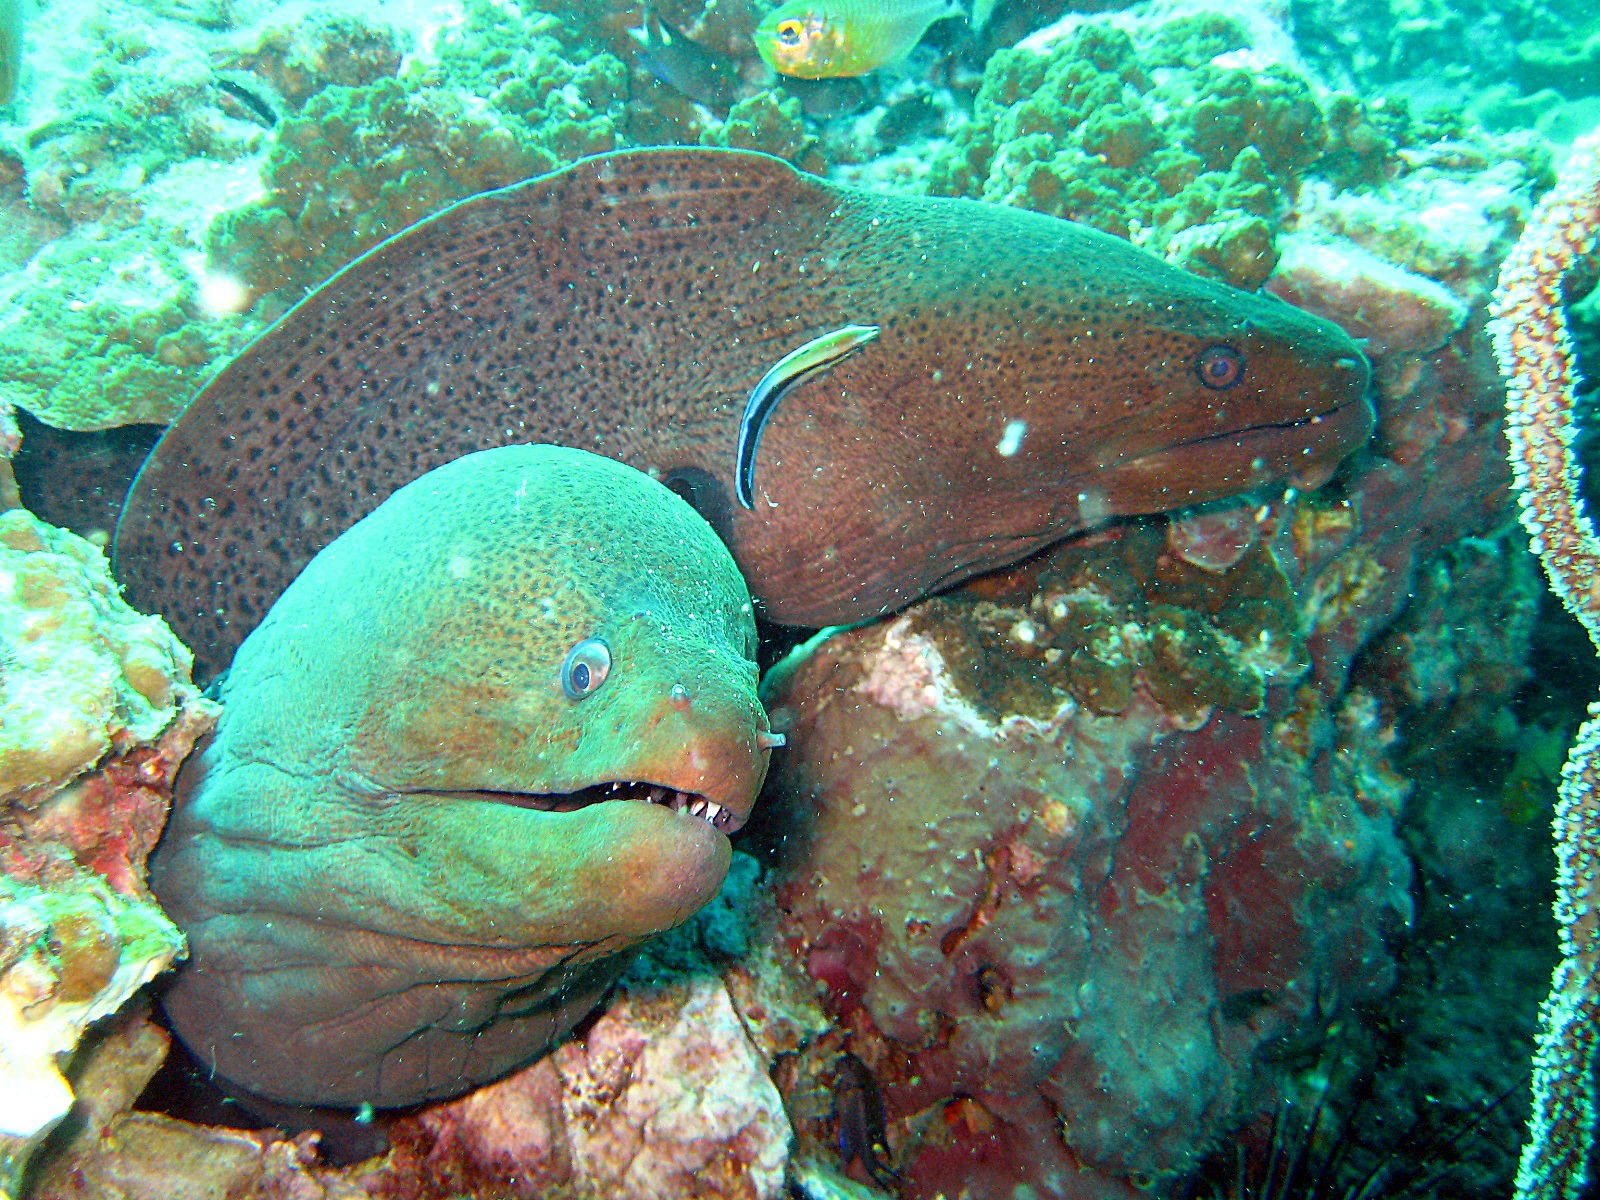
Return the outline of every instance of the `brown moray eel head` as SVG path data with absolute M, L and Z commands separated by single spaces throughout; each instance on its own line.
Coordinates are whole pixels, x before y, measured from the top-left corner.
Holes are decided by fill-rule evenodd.
M 459 455 L 491 445 L 538 440 L 580 446 L 645 469 L 691 500 L 726 540 L 767 617 L 807 626 L 868 618 L 1114 516 L 1181 507 L 1296 473 L 1318 479 L 1369 434 L 1366 360 L 1340 329 L 1276 300 L 1199 279 L 1121 241 L 1064 221 L 987 203 L 878 194 L 823 182 L 768 156 L 703 148 L 622 151 L 461 203 L 392 238 L 323 285 L 215 378 L 169 430 L 132 489 L 116 535 L 116 563 L 133 603 L 166 614 L 206 671 L 218 669 L 309 557 L 402 483 Z M 775 363 L 821 336 L 851 324 L 880 328 L 869 345 L 791 388 L 764 424 L 749 511 L 734 501 L 735 449 L 746 400 Z
M 662 486 L 612 460 L 566 448 L 522 445 L 467 456 L 410 484 L 316 557 L 244 645 L 223 684 L 224 715 L 212 742 L 180 773 L 178 806 L 152 863 L 153 890 L 190 938 L 191 957 L 164 1000 L 172 1024 L 199 1060 L 233 1083 L 278 1102 L 398 1106 L 464 1091 L 538 1055 L 592 1007 L 633 945 L 686 919 L 716 893 L 730 861 L 728 835 L 746 820 L 774 740 L 755 694 L 754 629 L 749 596 L 727 551 L 693 510 Z

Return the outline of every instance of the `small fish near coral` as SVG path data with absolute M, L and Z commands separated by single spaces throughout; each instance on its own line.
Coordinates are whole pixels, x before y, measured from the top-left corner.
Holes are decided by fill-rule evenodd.
M 719 110 L 726 110 L 733 97 L 737 76 L 733 60 L 705 49 L 662 20 L 650 5 L 645 4 L 640 27 L 629 31 L 638 47 L 637 58 L 652 76 L 697 102 Z
M 706 523 L 666 488 L 618 462 L 567 447 L 513 446 L 472 453 L 409 484 L 316 556 L 243 646 L 220 689 L 225 711 L 213 739 L 181 769 L 173 817 L 152 862 L 152 890 L 189 939 L 191 956 L 163 1001 L 174 1028 L 203 1065 L 242 1089 L 284 1104 L 389 1107 L 457 1094 L 535 1058 L 592 1008 L 638 943 L 685 920 L 716 894 L 731 861 L 728 836 L 745 822 L 776 744 L 756 695 L 755 634 L 749 595 L 729 554 Z
M 521 441 L 578 445 L 638 467 L 688 499 L 730 547 L 764 617 L 800 627 L 870 619 L 1113 518 L 1190 506 L 1287 477 L 1315 484 L 1367 438 L 1373 424 L 1366 359 L 1339 327 L 1282 302 L 1190 275 L 1114 237 L 1059 219 L 983 202 L 884 194 L 829 183 L 766 155 L 696 147 L 610 153 L 455 205 L 381 244 L 309 296 L 210 381 L 162 438 L 132 488 L 116 531 L 115 566 L 132 604 L 164 615 L 195 653 L 198 674 L 214 674 L 312 556 L 401 485 L 467 452 Z M 820 337 L 852 325 L 878 328 L 871 341 L 793 385 L 763 423 L 748 511 L 733 496 L 745 402 L 777 362 Z
M 967 14 L 959 0 L 790 0 L 765 16 L 753 34 L 757 50 L 770 67 L 781 74 L 806 80 L 860 76 L 906 57 L 934 22 Z M 993 0 L 978 0 L 984 17 Z M 975 14 L 973 22 L 975 28 L 982 24 Z

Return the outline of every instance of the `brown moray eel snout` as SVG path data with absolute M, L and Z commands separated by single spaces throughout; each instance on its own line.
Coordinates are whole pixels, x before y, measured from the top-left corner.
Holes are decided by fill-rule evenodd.
M 472 450 L 513 442 L 554 442 L 587 448 L 639 467 L 690 498 L 726 541 L 767 618 L 815 626 L 869 618 L 1113 516 L 1178 508 L 1291 474 L 1316 478 L 1366 438 L 1372 421 L 1360 351 L 1337 327 L 1276 300 L 1194 277 L 1116 239 L 1072 223 L 994 204 L 873 193 L 828 183 L 764 155 L 705 149 L 653 149 L 598 156 L 556 173 L 465 201 L 387 241 L 313 293 L 207 385 L 163 438 L 132 489 L 115 537 L 116 566 L 134 605 L 163 613 L 195 652 L 200 673 L 215 672 L 312 555 L 404 482 Z M 744 402 L 772 365 L 819 336 L 852 324 L 880 327 L 870 344 L 786 394 L 763 429 L 749 512 L 734 501 L 735 451 Z
M 996 238 L 982 268 L 928 279 L 909 328 L 877 306 L 879 337 L 827 374 L 787 395 L 767 426 L 756 471 L 756 519 L 734 526 L 753 593 L 804 597 L 783 610 L 817 619 L 871 596 L 888 609 L 1112 518 L 1187 507 L 1279 479 L 1316 486 L 1373 431 L 1369 364 L 1357 345 L 1336 326 L 1268 295 L 1248 294 L 1168 268 L 1111 237 L 1041 218 L 1027 244 Z M 878 546 L 878 560 L 857 563 L 852 573 L 818 573 L 813 564 L 836 561 L 847 546 Z M 814 521 L 790 496 L 827 494 L 828 519 Z M 1031 214 L 994 210 L 1010 228 Z M 1099 265 L 1079 272 L 1069 250 Z M 833 434 L 820 452 L 822 411 Z M 952 331 L 947 313 L 969 314 Z M 931 325 L 951 332 L 935 339 Z

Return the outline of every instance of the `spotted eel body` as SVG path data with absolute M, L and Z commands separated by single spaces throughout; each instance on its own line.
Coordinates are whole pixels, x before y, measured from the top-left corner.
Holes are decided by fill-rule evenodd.
M 879 194 L 824 182 L 765 155 L 709 149 L 653 149 L 614 153 L 458 204 L 378 245 L 304 300 L 208 383 L 164 436 L 132 488 L 115 536 L 116 566 L 133 604 L 163 613 L 195 651 L 201 674 L 217 671 L 311 556 L 408 480 L 478 448 L 549 441 L 613 456 L 662 480 L 697 507 L 729 546 L 766 618 L 813 626 L 868 618 L 1117 516 L 1184 507 L 1285 476 L 1321 477 L 1371 431 L 1367 364 L 1355 344 L 1336 326 L 1279 301 L 1189 275 L 1122 241 L 1066 221 L 981 202 Z M 880 328 L 871 345 L 792 389 L 764 427 L 752 510 L 734 502 L 735 450 L 746 400 L 769 369 L 797 346 L 851 323 Z

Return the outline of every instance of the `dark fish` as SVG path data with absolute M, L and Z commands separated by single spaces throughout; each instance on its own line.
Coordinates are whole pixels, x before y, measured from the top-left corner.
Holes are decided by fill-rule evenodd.
M 641 29 L 634 33 L 639 46 L 638 58 L 654 77 L 693 100 L 715 109 L 725 110 L 731 102 L 737 78 L 732 61 L 705 48 L 669 26 L 647 5 L 644 10 Z
M 1371 432 L 1367 361 L 1338 327 L 1284 303 L 1189 275 L 1125 242 L 1066 221 L 982 202 L 878 194 L 825 182 L 764 154 L 693 148 L 622 151 L 459 203 L 376 247 L 303 301 L 211 381 L 168 430 L 132 488 L 116 533 L 116 563 L 132 604 L 166 614 L 206 675 L 218 669 L 312 555 L 410 479 L 476 449 L 517 442 L 555 442 L 599 451 L 653 474 L 696 505 L 731 548 L 766 618 L 790 625 L 825 625 L 871 618 L 1117 516 L 1189 506 L 1287 476 L 1320 480 Z M 870 348 L 793 390 L 765 427 L 754 512 L 740 509 L 730 492 L 743 402 L 771 366 L 819 331 L 859 322 L 881 328 Z
M 877 1083 L 868 1067 L 855 1055 L 845 1052 L 839 1056 L 833 1100 L 833 1114 L 837 1125 L 841 1163 L 845 1169 L 858 1162 L 871 1180 L 880 1186 L 891 1187 L 897 1178 L 887 1164 L 886 1109 Z

